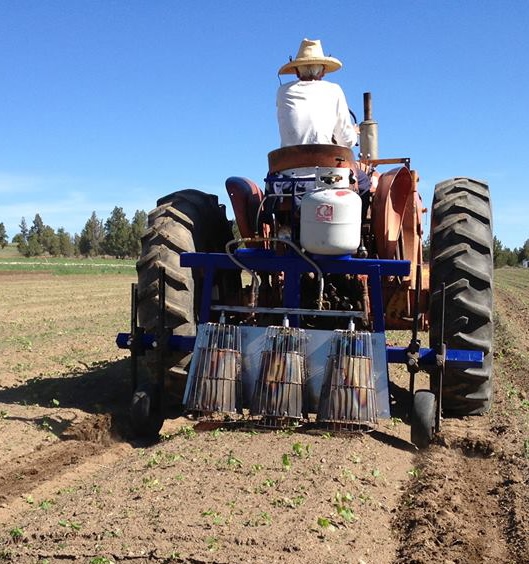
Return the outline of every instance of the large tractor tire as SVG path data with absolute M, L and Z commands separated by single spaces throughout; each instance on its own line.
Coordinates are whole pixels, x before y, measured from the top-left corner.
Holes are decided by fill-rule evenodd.
M 443 382 L 442 397 L 443 410 L 446 414 L 459 415 L 483 414 L 489 410 L 492 402 L 493 283 L 493 242 L 491 205 L 488 186 L 482 182 L 466 178 L 455 178 L 436 185 L 433 198 L 430 240 L 430 347 L 438 346 L 441 336 L 442 322 L 442 284 L 445 283 L 445 302 L 444 341 L 448 348 L 483 351 L 484 361 L 482 368 L 447 368 Z
M 166 279 L 165 296 L 165 325 L 175 335 L 192 336 L 196 334 L 196 321 L 201 295 L 202 277 L 200 271 L 180 266 L 180 255 L 185 252 L 223 252 L 227 242 L 233 238 L 231 223 L 227 220 L 225 207 L 219 204 L 216 196 L 189 189 L 173 193 L 159 200 L 155 209 L 149 214 L 147 231 L 142 238 L 142 254 L 136 265 L 138 276 L 138 324 L 148 333 L 157 333 L 159 326 L 159 268 L 164 266 Z M 163 356 L 165 387 L 162 391 L 156 384 L 159 367 L 159 351 L 147 351 L 142 374 L 150 381 L 150 385 L 140 381 L 137 387 L 142 396 L 142 406 L 148 403 L 144 397 L 145 389 L 157 390 L 165 398 L 149 398 L 151 405 L 178 405 L 183 400 L 191 353 L 166 352 Z M 240 286 L 240 277 L 237 271 L 220 273 L 216 278 L 216 293 L 221 300 L 226 298 L 228 292 L 236 292 Z M 132 425 L 137 434 L 142 434 L 140 429 L 145 427 L 146 433 L 155 428 L 151 421 L 137 421 Z M 150 411 L 133 405 L 131 412 L 132 417 Z M 151 415 L 159 422 L 159 413 L 155 412 Z

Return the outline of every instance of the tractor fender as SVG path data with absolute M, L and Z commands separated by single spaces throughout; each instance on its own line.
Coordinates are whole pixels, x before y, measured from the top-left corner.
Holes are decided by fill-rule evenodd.
M 240 233 L 243 238 L 256 236 L 263 229 L 257 223 L 257 216 L 260 205 L 264 197 L 262 190 L 251 180 L 241 177 L 231 177 L 226 180 L 225 184 L 235 215 L 235 219 L 239 229 Z
M 409 207 L 414 205 L 414 183 L 410 170 L 405 167 L 399 167 L 382 174 L 378 180 L 378 184 L 374 195 L 372 207 L 373 221 L 373 229 L 379 258 L 386 259 L 394 259 L 396 255 L 398 240 L 402 230 L 405 216 L 411 219 L 411 223 L 415 223 L 414 219 L 409 217 Z M 414 229 L 413 225 L 405 227 Z

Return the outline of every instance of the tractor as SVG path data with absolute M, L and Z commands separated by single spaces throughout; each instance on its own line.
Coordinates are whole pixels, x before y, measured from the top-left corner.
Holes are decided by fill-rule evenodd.
M 372 430 L 380 419 L 392 417 L 389 364 L 402 362 L 409 371 L 411 442 L 425 449 L 439 430 L 442 416 L 483 414 L 490 408 L 492 389 L 492 219 L 488 184 L 459 176 L 436 185 L 431 210 L 428 265 L 423 259 L 423 205 L 418 190 L 419 177 L 407 157 L 378 159 L 378 127 L 372 116 L 371 94 L 365 92 L 358 161 L 350 149 L 336 145 L 308 145 L 285 147 L 269 152 L 264 190 L 248 178 L 228 177 L 226 187 L 236 219 L 231 222 L 217 196 L 188 188 L 162 197 L 150 213 L 137 266 L 138 282 L 131 287 L 131 331 L 118 334 L 117 345 L 131 350 L 131 426 L 138 436 L 156 438 L 171 406 L 178 405 L 195 417 L 218 417 L 277 429 L 286 425 L 314 426 L 332 430 Z M 386 330 L 409 331 L 408 346 L 388 346 Z M 428 386 L 415 390 L 415 375 L 426 371 Z M 368 176 L 370 189 L 358 193 L 359 175 Z M 422 347 L 418 332 L 429 332 L 429 347 Z

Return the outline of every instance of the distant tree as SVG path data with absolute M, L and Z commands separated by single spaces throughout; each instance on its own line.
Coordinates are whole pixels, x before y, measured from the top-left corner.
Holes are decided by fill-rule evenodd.
M 7 245 L 8 241 L 6 230 L 3 222 L 1 223 L 0 224 L 0 246 L 2 249 Z
M 105 232 L 104 249 L 106 253 L 117 258 L 124 258 L 129 255 L 129 250 L 131 234 L 131 226 L 122 208 L 116 206 L 107 220 L 105 224 Z
M 37 235 L 37 240 L 41 243 L 42 236 L 45 226 L 41 216 L 37 213 L 34 218 L 32 226 L 29 230 L 28 237 L 32 235 Z
M 60 254 L 59 241 L 58 237 L 53 228 L 47 225 L 45 225 L 42 229 L 39 239 L 39 243 L 40 243 L 44 251 L 48 253 L 53 256 L 57 256 Z
M 26 221 L 23 216 L 19 225 L 20 232 L 14 236 L 12 242 L 17 245 L 17 249 L 19 253 L 25 256 L 28 256 L 28 242 L 29 230 L 27 226 Z
M 494 268 L 499 268 L 506 265 L 505 255 L 503 245 L 499 239 L 494 235 L 493 242 L 493 262 Z
M 62 227 L 57 230 L 57 237 L 59 254 L 65 257 L 69 257 L 74 255 L 74 243 L 70 235 Z
M 24 256 L 29 257 L 33 257 L 37 256 L 42 255 L 44 250 L 42 246 L 36 233 L 31 233 L 28 237 L 26 246 Z
M 73 250 L 74 256 L 78 257 L 82 254 L 80 250 L 80 242 L 81 238 L 79 234 L 76 233 L 73 238 Z
M 104 242 L 105 234 L 102 221 L 98 219 L 95 211 L 94 211 L 84 227 L 78 240 L 78 249 L 79 253 L 85 256 L 96 256 L 101 254 L 103 249 L 102 248 Z
M 52 227 L 45 225 L 40 215 L 37 213 L 33 221 L 31 228 L 28 229 L 24 216 L 22 217 L 20 225 L 20 232 L 13 238 L 13 242 L 17 244 L 17 247 L 20 253 L 27 257 L 40 255 L 46 252 L 53 256 L 59 255 L 59 247 L 57 235 Z
M 29 229 L 28 229 L 26 221 L 24 217 L 21 218 L 21 223 L 19 224 L 20 232 L 20 233 L 26 242 L 29 234 Z
M 518 253 L 518 259 L 520 263 L 524 260 L 529 260 L 529 240 L 528 238 L 520 249 Z
M 132 220 L 131 225 L 129 246 L 128 255 L 132 257 L 139 257 L 141 253 L 141 239 L 147 228 L 147 221 L 148 217 L 146 212 L 141 210 L 137 210 Z
M 494 268 L 500 268 L 504 266 L 514 266 L 518 265 L 519 261 L 519 254 L 520 252 L 517 248 L 513 251 L 502 244 L 497 237 L 493 237 L 493 260 Z

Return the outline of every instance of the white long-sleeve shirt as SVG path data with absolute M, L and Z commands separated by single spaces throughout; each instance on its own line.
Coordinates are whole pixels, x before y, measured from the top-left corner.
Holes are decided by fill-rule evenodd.
M 357 133 L 352 124 L 345 96 L 340 86 L 336 84 L 321 80 L 302 81 L 298 80 L 281 85 L 277 93 L 277 115 L 281 140 L 281 146 L 287 146 L 305 144 L 332 144 L 333 135 L 338 145 L 352 148 L 357 143 Z

